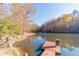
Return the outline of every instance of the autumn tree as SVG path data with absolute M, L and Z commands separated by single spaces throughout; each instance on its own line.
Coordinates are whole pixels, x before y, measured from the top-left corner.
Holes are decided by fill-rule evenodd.
M 22 31 L 22 33 L 25 32 L 30 32 L 30 24 L 31 26 L 29 19 L 30 14 L 32 17 L 32 13 L 33 14 L 35 9 L 32 4 L 21 4 L 15 3 L 13 4 L 12 5 L 12 9 L 11 7 L 12 12 L 12 16 L 16 21 L 19 25 Z
M 65 14 L 60 17 L 50 20 L 42 25 L 40 28 L 40 31 L 49 32 L 68 32 L 66 33 L 73 32 L 79 32 L 79 28 L 78 23 L 79 25 L 79 14 L 74 15 L 72 14 Z
M 31 26 L 31 32 L 37 32 L 39 28 L 40 27 L 36 24 L 32 23 Z
M 5 16 L 7 17 L 2 17 L 4 18 L 0 19 L 1 20 L 3 21 L 0 23 L 0 31 L 1 33 L 14 34 L 18 34 L 16 35 L 20 34 L 20 30 L 19 25 L 9 16 Z

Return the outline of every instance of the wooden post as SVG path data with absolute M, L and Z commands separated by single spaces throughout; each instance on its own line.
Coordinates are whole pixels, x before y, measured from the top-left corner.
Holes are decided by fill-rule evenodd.
M 60 46 L 60 39 L 56 39 L 56 47 L 59 46 Z M 61 54 L 61 52 L 56 52 L 55 54 L 56 56 L 60 56 Z
M 60 44 L 60 43 L 59 39 L 56 39 L 56 46 L 59 46 Z

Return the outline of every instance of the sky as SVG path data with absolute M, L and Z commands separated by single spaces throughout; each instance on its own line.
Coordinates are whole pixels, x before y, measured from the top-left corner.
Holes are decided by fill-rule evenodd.
M 64 14 L 68 14 L 73 12 L 73 10 L 79 10 L 79 4 L 75 3 L 77 4 L 73 3 L 38 3 L 34 4 L 34 6 L 36 10 L 35 9 L 35 13 L 31 18 L 31 20 L 35 23 L 39 25 L 41 25 L 50 20 L 54 18 L 56 18 L 62 16 Z M 7 9 L 5 10 L 9 10 L 11 6 L 11 4 L 6 4 L 5 8 Z

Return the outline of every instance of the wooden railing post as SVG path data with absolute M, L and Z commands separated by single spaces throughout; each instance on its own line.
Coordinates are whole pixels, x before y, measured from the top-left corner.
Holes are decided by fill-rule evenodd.
M 60 39 L 56 39 L 56 47 L 60 46 Z M 55 54 L 56 56 L 60 56 L 61 54 L 61 52 L 56 52 Z
M 56 46 L 59 46 L 60 44 L 60 40 L 58 39 L 56 39 Z

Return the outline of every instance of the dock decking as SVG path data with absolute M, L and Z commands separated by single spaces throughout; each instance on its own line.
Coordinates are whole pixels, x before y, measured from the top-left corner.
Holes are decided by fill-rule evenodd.
M 59 56 L 61 53 L 60 48 L 60 44 L 58 39 L 54 42 L 46 41 L 43 46 L 44 51 L 43 52 L 41 55 L 42 56 Z

